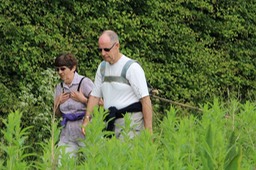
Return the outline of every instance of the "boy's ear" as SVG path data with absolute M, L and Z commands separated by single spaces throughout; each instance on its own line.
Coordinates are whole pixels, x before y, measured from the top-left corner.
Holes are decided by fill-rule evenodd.
M 73 72 L 77 71 L 77 67 L 75 65 L 72 69 L 72 71 L 75 71 Z

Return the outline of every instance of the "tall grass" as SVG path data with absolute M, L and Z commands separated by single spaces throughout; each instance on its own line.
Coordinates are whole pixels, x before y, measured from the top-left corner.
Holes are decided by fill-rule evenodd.
M 218 169 L 233 170 L 237 169 L 246 170 L 256 168 L 256 130 L 256 107 L 255 103 L 248 102 L 244 104 L 239 103 L 235 100 L 225 104 L 216 100 L 211 104 L 206 104 L 202 107 L 203 113 L 200 118 L 193 115 L 180 117 L 182 110 L 178 110 L 171 107 L 170 110 L 166 111 L 166 115 L 159 125 L 159 131 L 155 131 L 153 137 L 148 131 L 144 131 L 138 136 L 133 139 L 126 137 L 122 140 L 105 138 L 106 132 L 102 130 L 106 127 L 103 121 L 105 112 L 102 108 L 96 109 L 93 115 L 93 119 L 86 129 L 85 147 L 81 148 L 80 153 L 78 158 L 71 158 L 67 155 L 61 153 L 62 148 L 56 146 L 60 130 L 56 121 L 52 121 L 52 126 L 48 129 L 52 135 L 50 139 L 37 143 L 42 149 L 42 153 L 37 153 L 37 158 L 34 162 L 28 162 L 24 161 L 28 154 L 24 154 L 24 150 L 29 146 L 25 146 L 24 143 L 31 127 L 20 128 L 20 120 L 22 115 L 19 111 L 9 114 L 8 119 L 3 121 L 7 127 L 1 131 L 4 135 L 0 150 L 1 157 L 0 166 L 4 169 L 74 169 L 143 169 L 151 170 L 160 169 L 184 169 L 188 170 L 201 169 Z M 130 129 L 128 120 L 122 135 L 125 136 Z
M 3 139 L 1 143 L 0 144 L 0 153 L 2 152 L 0 164 L 1 169 L 7 169 L 11 170 L 16 169 L 28 169 L 32 168 L 32 163 L 24 161 L 26 157 L 28 157 L 34 155 L 34 153 L 29 154 L 25 154 L 25 150 L 29 147 L 32 147 L 30 146 L 25 146 L 24 144 L 29 132 L 29 130 L 31 126 L 23 128 L 21 128 L 21 121 L 22 113 L 18 111 L 10 113 L 7 120 L 2 120 L 5 126 L 5 130 L 1 130 L 3 135 Z

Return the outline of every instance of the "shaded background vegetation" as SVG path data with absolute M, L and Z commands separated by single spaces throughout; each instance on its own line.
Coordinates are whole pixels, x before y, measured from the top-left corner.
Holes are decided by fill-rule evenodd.
M 55 56 L 64 51 L 69 51 L 75 54 L 79 61 L 79 72 L 93 79 L 101 58 L 97 51 L 97 40 L 100 33 L 106 29 L 113 29 L 120 35 L 121 51 L 127 56 L 137 60 L 142 64 L 148 80 L 154 88 L 158 88 L 161 96 L 179 102 L 197 106 L 210 101 L 216 96 L 227 100 L 234 97 L 243 102 L 247 100 L 255 101 L 256 93 L 256 51 L 255 47 L 256 41 L 256 3 L 251 0 L 222 0 L 218 1 L 212 0 L 178 0 L 174 1 L 148 0 L 135 1 L 131 0 L 124 1 L 118 0 L 65 0 L 61 1 L 53 0 L 6 0 L 0 3 L 0 92 L 1 96 L 0 103 L 0 111 L 1 117 L 5 118 L 9 112 L 18 109 L 23 112 L 23 126 L 32 125 L 34 130 L 30 137 L 32 142 L 42 141 L 49 135 L 43 125 L 49 124 L 52 107 L 53 88 L 58 81 L 58 76 L 54 73 L 52 64 Z M 161 112 L 169 105 L 155 100 L 154 107 Z M 4 126 L 0 121 L 0 127 Z

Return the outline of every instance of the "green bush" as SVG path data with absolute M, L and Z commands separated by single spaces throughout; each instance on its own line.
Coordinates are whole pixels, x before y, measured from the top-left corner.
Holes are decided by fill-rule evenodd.
M 53 62 L 56 55 L 64 51 L 73 52 L 79 61 L 79 73 L 93 79 L 98 65 L 102 59 L 97 51 L 97 42 L 99 34 L 106 29 L 112 29 L 119 33 L 122 53 L 140 62 L 144 69 L 147 79 L 159 92 L 158 96 L 182 103 L 198 107 L 208 102 L 212 102 L 216 96 L 227 102 L 233 97 L 243 103 L 255 101 L 256 93 L 256 70 L 255 43 L 256 37 L 255 18 L 255 3 L 251 1 L 207 1 L 200 0 L 167 2 L 156 0 L 126 1 L 114 0 L 76 1 L 67 0 L 63 1 L 37 0 L 6 0 L 0 4 L 0 23 L 1 27 L 0 34 L 0 76 L 1 80 L 0 87 L 0 118 L 6 119 L 10 113 L 16 110 L 21 110 L 23 114 L 21 128 L 32 126 L 32 130 L 28 137 L 30 139 L 25 143 L 44 141 L 50 138 L 50 132 L 45 127 L 50 126 L 53 101 L 53 90 L 58 81 L 58 77 L 53 70 Z M 171 105 L 156 98 L 152 97 L 154 112 L 154 129 L 160 129 L 159 125 L 169 109 Z M 190 114 L 196 117 L 202 115 L 198 111 L 184 110 L 178 112 L 178 116 L 186 116 Z M 40 152 L 41 148 L 37 146 L 25 151 L 29 153 Z M 250 144 L 247 149 L 251 153 L 254 145 Z M 37 160 L 35 156 L 25 157 L 30 160 Z M 4 124 L 0 121 L 0 129 L 4 128 Z M 1 131 L 0 136 L 4 135 Z
M 173 100 L 191 104 L 196 106 L 207 101 L 211 102 L 215 96 L 226 98 L 234 97 L 244 102 L 248 100 L 255 101 L 256 73 L 255 68 L 256 64 L 254 43 L 256 37 L 254 23 L 255 14 L 254 10 L 255 4 L 250 1 L 218 1 L 206 2 L 201 0 L 188 2 L 183 0 L 172 2 L 166 2 L 149 0 L 124 2 L 119 0 L 102 1 L 97 0 L 92 3 L 88 1 L 45 1 L 39 0 L 25 1 L 14 1 L 6 0 L 0 7 L 1 14 L 0 22 L 2 26 L 0 32 L 1 38 L 0 76 L 4 87 L 8 89 L 13 95 L 17 96 L 24 86 L 31 84 L 30 93 L 35 93 L 38 98 L 37 85 L 43 80 L 39 74 L 44 70 L 53 67 L 52 63 L 55 56 L 64 51 L 69 51 L 75 54 L 79 60 L 79 72 L 93 79 L 98 65 L 102 59 L 97 51 L 97 40 L 100 33 L 106 29 L 113 29 L 120 35 L 121 51 L 126 55 L 137 60 L 142 64 L 149 82 L 160 91 L 159 95 Z M 11 105 L 6 97 L 2 100 L 6 102 L 1 109 L 1 113 L 6 114 L 11 110 L 7 105 Z

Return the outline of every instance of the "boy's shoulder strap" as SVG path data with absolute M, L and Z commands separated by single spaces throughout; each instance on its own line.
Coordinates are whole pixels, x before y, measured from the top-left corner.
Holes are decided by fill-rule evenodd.
M 62 83 L 61 81 L 60 85 L 62 89 L 62 93 L 64 93 L 63 81 Z
M 81 84 L 83 80 L 85 77 L 82 77 L 82 78 L 79 83 L 78 86 L 77 91 L 81 90 L 80 89 Z M 62 89 L 62 93 L 64 93 L 64 89 L 63 82 L 61 82 L 60 85 Z
M 80 87 L 82 82 L 85 77 L 82 77 L 82 78 L 79 83 L 77 90 L 78 92 L 80 89 Z

